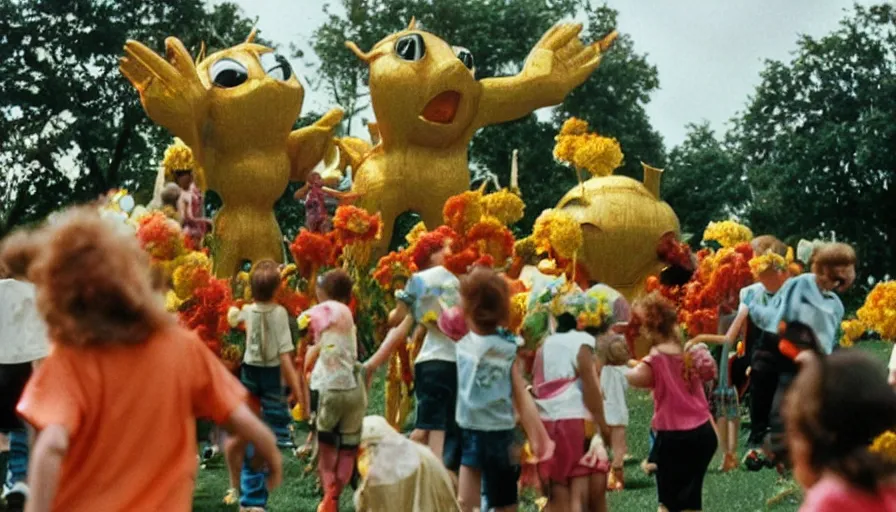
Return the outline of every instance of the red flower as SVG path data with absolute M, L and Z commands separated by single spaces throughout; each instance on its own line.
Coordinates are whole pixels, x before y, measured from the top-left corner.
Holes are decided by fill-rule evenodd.
M 180 322 L 188 328 L 195 330 L 200 337 L 215 354 L 220 356 L 221 338 L 230 329 L 227 320 L 227 312 L 229 308 L 233 304 L 230 287 L 227 281 L 222 279 L 212 278 L 207 284 L 195 290 L 193 296 L 179 314 Z
M 405 251 L 390 253 L 380 259 L 373 273 L 373 277 L 384 290 L 391 290 L 395 288 L 398 280 L 403 279 L 405 282 L 413 273 L 417 272 L 418 268 L 414 261 L 410 252 Z
M 415 265 L 419 268 L 426 268 L 429 264 L 431 257 L 444 248 L 453 241 L 457 239 L 456 233 L 449 228 L 443 226 L 436 230 L 422 235 L 414 247 L 412 257 Z
M 299 269 L 303 276 L 309 277 L 312 269 L 335 264 L 336 254 L 336 247 L 331 237 L 325 234 L 318 233 L 302 228 L 289 248 Z
M 285 308 L 289 314 L 296 317 L 311 306 L 311 301 L 308 296 L 288 286 L 284 280 L 281 284 L 274 296 L 274 301 Z

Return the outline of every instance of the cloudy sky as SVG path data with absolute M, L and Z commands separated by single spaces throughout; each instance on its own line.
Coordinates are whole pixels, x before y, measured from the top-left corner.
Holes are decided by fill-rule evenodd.
M 648 58 L 659 70 L 661 89 L 654 94 L 647 108 L 653 124 L 661 133 L 670 147 L 682 141 L 687 123 L 708 120 L 716 130 L 724 130 L 726 122 L 741 109 L 756 85 L 765 59 L 789 60 L 799 34 L 820 36 L 834 29 L 854 0 L 608 0 L 609 5 L 620 11 L 618 30 L 633 37 L 636 50 L 648 54 Z M 266 37 L 285 47 L 291 42 L 306 48 L 313 29 L 325 21 L 323 7 L 327 0 L 236 0 L 250 17 L 258 17 L 258 25 Z M 308 90 L 304 110 L 322 111 L 332 106 L 322 91 Z M 308 71 L 299 65 L 295 65 L 300 74 Z M 861 4 L 870 4 L 870 0 L 857 0 Z

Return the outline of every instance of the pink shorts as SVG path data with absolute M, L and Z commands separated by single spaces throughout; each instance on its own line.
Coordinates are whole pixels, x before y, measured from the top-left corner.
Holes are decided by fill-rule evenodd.
M 545 462 L 539 463 L 538 468 L 539 475 L 544 482 L 552 482 L 562 484 L 566 484 L 570 479 L 600 473 L 608 473 L 609 463 L 605 461 L 600 462 L 595 466 L 582 465 L 581 460 L 587 451 L 590 441 L 585 434 L 585 419 L 568 419 L 554 421 L 542 420 L 548 435 L 556 445 L 553 457 Z

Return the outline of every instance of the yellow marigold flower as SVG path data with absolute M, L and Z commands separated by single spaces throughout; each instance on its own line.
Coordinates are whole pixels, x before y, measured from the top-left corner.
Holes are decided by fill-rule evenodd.
M 480 220 L 483 214 L 482 201 L 483 196 L 481 190 L 467 191 L 457 195 L 453 196 L 447 200 L 443 208 L 443 216 L 445 224 L 453 229 L 458 233 L 466 232 L 472 226 Z
M 194 170 L 195 163 L 191 149 L 186 145 L 180 139 L 176 138 L 174 142 L 165 151 L 162 164 L 165 170 L 166 180 L 173 181 L 175 171 L 184 170 Z
M 299 316 L 297 320 L 297 324 L 300 330 L 303 331 L 307 329 L 310 325 L 311 319 L 309 315 L 304 314 Z
M 422 235 L 426 233 L 427 229 L 423 221 L 419 221 L 409 232 L 405 238 L 409 245 L 409 247 L 413 247 L 415 245 Z
M 533 237 L 530 236 L 516 241 L 514 245 L 514 255 L 522 260 L 524 264 L 535 264 L 538 256 L 538 249 L 537 244 Z
M 768 252 L 766 254 L 752 258 L 749 263 L 752 272 L 754 277 L 758 278 L 758 276 L 771 269 L 781 272 L 784 272 L 788 270 L 788 262 L 786 258 L 776 253 Z
M 550 248 L 559 256 L 565 259 L 572 259 L 576 254 L 583 244 L 583 233 L 580 225 L 570 214 L 562 210 L 550 209 L 544 211 L 538 218 L 533 229 L 533 237 L 539 248 Z
M 421 319 L 421 323 L 436 323 L 438 320 L 438 313 L 434 311 L 430 310 L 425 313 Z
M 728 220 L 720 222 L 710 222 L 703 234 L 704 241 L 716 241 L 723 247 L 733 247 L 742 242 L 750 242 L 753 238 L 753 233 L 748 227 L 733 221 Z
M 508 226 L 517 222 L 523 218 L 524 214 L 525 204 L 520 197 L 506 189 L 484 196 L 482 200 L 483 207 L 486 214 L 496 218 L 502 223 Z
M 527 307 L 529 299 L 529 292 L 522 292 L 513 295 L 511 298 L 511 302 L 509 328 L 512 332 L 518 332 L 524 318 L 527 312 Z
M 192 251 L 177 258 L 174 262 L 174 269 L 172 273 L 172 278 L 173 290 L 178 297 L 182 299 L 188 299 L 196 289 L 207 283 L 210 276 L 211 268 L 211 262 L 206 254 L 198 251 Z
M 166 293 L 165 300 L 165 305 L 166 311 L 171 312 L 176 312 L 180 307 L 184 301 L 179 298 L 174 291 L 170 290 Z
M 868 328 L 877 332 L 883 339 L 896 340 L 896 281 L 888 281 L 877 284 L 867 297 L 864 304 L 857 312 L 858 319 Z
M 896 462 L 896 432 L 890 430 L 882 434 L 875 439 L 869 449 L 871 452 L 876 453 L 890 461 Z
M 574 117 L 570 117 L 563 124 L 560 131 L 560 135 L 583 135 L 587 133 L 589 127 L 587 121 Z
M 582 137 L 575 135 L 561 135 L 556 138 L 556 143 L 553 150 L 553 155 L 556 160 L 563 163 L 574 165 L 574 159 L 577 149 L 581 142 Z
M 623 156 L 618 140 L 589 133 L 576 147 L 573 159 L 574 166 L 587 171 L 593 176 L 608 176 L 622 164 Z
M 292 417 L 295 421 L 300 422 L 304 420 L 304 412 L 301 403 L 297 403 L 293 408 L 291 412 Z

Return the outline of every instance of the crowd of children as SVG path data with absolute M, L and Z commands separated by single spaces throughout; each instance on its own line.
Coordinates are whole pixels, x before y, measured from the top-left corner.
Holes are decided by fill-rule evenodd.
M 532 452 L 548 511 L 606 511 L 606 490 L 624 490 L 628 386 L 650 390 L 653 400 L 651 464 L 655 464 L 658 507 L 662 511 L 702 510 L 704 477 L 718 447 L 723 447 L 723 471 L 735 470 L 741 379 L 728 364 L 728 352 L 743 338 L 750 364 L 751 429 L 745 466 L 790 468 L 807 491 L 804 510 L 896 510 L 896 464 L 866 449 L 872 439 L 896 425 L 896 397 L 879 365 L 854 351 L 835 352 L 835 334 L 845 311 L 836 293 L 847 290 L 855 280 L 856 253 L 845 244 L 827 244 L 815 250 L 808 273 L 790 278 L 781 242 L 765 237 L 754 244 L 756 284 L 741 291 L 739 308 L 720 325 L 719 335 L 682 338 L 676 306 L 654 293 L 618 309 L 598 328 L 585 330 L 576 315 L 577 288 L 570 283 L 556 287 L 547 328 L 530 369 L 518 355 L 524 341 L 509 330 L 512 296 L 506 275 L 475 265 L 459 277 L 444 267 L 451 240 L 438 230 L 423 235 L 414 249 L 417 271 L 400 293 L 387 337 L 368 361 L 359 361 L 357 331 L 350 304 L 354 282 L 341 268 L 323 273 L 315 284 L 317 304 L 297 318 L 299 330 L 314 339 L 308 383 L 294 366 L 295 341 L 287 311 L 273 301 L 282 277 L 275 261 L 256 261 L 249 279 L 254 302 L 229 312 L 230 325 L 245 324 L 246 346 L 238 380 L 167 312 L 144 253 L 134 240 L 113 230 L 92 210 L 76 207 L 36 230 L 14 234 L 0 246 L 1 388 L 0 426 L 12 444 L 5 501 L 32 510 L 190 510 L 196 470 L 196 418 L 208 418 L 230 430 L 225 450 L 231 485 L 224 500 L 247 511 L 265 510 L 268 495 L 282 480 L 282 460 L 274 436 L 258 416 L 262 399 L 284 402 L 283 381 L 290 387 L 292 399 L 312 411 L 323 496 L 318 511 L 333 512 L 356 471 L 363 479 L 354 496 L 358 511 L 517 510 L 524 452 Z M 379 417 L 367 416 L 369 377 L 416 328 L 426 330 L 415 364 L 416 430 L 405 438 Z M 194 207 L 194 195 L 184 177 L 178 209 L 201 237 L 203 220 Z M 635 362 L 623 333 L 646 340 L 650 354 Z M 27 486 L 23 483 L 30 440 L 25 426 L 35 429 Z M 723 345 L 719 372 L 705 344 Z M 708 397 L 704 383 L 718 379 L 720 385 Z

